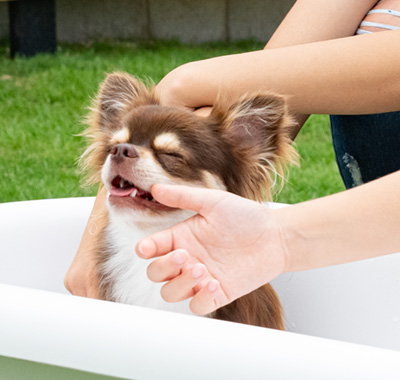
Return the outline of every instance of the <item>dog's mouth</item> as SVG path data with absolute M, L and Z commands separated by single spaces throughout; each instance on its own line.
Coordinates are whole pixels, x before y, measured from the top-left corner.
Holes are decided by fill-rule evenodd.
M 115 206 L 132 208 L 137 209 L 145 209 L 145 208 L 157 211 L 168 211 L 175 210 L 156 201 L 151 194 L 151 193 L 139 187 L 127 179 L 117 174 L 111 181 L 111 188 L 109 189 L 110 197 L 109 199 L 111 204 Z
M 138 187 L 134 184 L 128 180 L 124 178 L 117 174 L 111 182 L 110 194 L 114 196 L 121 197 L 138 197 L 148 201 L 156 202 L 151 193 L 144 190 Z

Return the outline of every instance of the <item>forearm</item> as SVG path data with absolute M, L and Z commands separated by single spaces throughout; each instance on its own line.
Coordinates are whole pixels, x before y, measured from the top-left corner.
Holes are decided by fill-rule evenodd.
M 96 262 L 93 257 L 93 247 L 97 239 L 105 221 L 103 217 L 105 210 L 106 191 L 103 187 L 99 192 L 82 238 L 77 252 L 72 263 L 65 276 L 64 282 L 65 286 L 72 294 L 82 296 L 93 298 L 98 298 L 98 281 L 96 267 Z
M 104 187 L 99 190 L 90 216 L 81 241 L 81 242 L 77 253 L 85 251 L 88 247 L 92 247 L 94 242 L 97 238 L 102 228 L 102 223 L 104 222 L 102 217 L 104 213 L 105 209 L 106 194 L 106 190 Z
M 346 37 L 354 35 L 361 21 L 369 10 L 375 5 L 376 0 L 339 0 L 331 1 L 309 0 L 297 0 L 292 8 L 265 47 L 268 49 L 285 47 L 340 38 Z
M 341 0 L 333 1 L 307 0 L 297 0 L 294 5 L 266 45 L 264 49 L 269 49 L 280 48 L 346 37 L 354 35 L 361 21 L 369 10 L 374 6 L 377 0 Z M 292 134 L 292 139 L 294 139 L 308 118 L 309 114 L 295 114 L 293 111 L 292 115 L 297 123 Z
M 226 96 L 234 98 L 250 92 L 271 91 L 288 96 L 291 111 L 302 114 L 358 114 L 397 111 L 400 103 L 400 50 L 392 47 L 400 45 L 400 31 L 391 31 L 362 36 L 357 36 L 308 44 L 220 57 L 188 64 L 179 68 L 181 84 L 175 82 L 175 88 L 169 92 L 169 97 L 179 104 L 186 104 L 192 108 L 214 104 L 217 95 L 221 92 Z
M 365 259 L 391 253 L 400 252 L 400 171 L 370 183 L 345 192 L 295 205 L 291 207 L 272 211 L 277 217 L 282 227 L 283 244 L 286 256 L 286 271 L 290 272 L 310 269 Z

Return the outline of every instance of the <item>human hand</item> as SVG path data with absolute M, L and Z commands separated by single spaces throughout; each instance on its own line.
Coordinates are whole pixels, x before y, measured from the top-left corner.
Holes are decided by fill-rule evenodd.
M 191 111 L 196 111 L 201 116 L 207 116 L 217 97 L 219 91 L 218 87 L 213 84 L 213 81 L 204 81 L 200 78 L 204 70 L 204 65 L 203 61 L 197 61 L 188 63 L 178 67 L 170 72 L 159 82 L 155 88 L 155 92 L 160 101 L 161 105 L 174 107 L 185 108 Z M 202 111 L 198 111 L 205 108 L 209 110 L 206 112 Z
M 192 210 L 199 213 L 189 219 L 166 230 L 154 234 L 137 243 L 136 250 L 139 256 L 146 259 L 159 257 L 148 266 L 148 277 L 155 282 L 166 282 L 161 291 L 162 297 L 169 302 L 177 302 L 192 297 L 190 307 L 193 312 L 200 315 L 207 314 L 262 286 L 284 271 L 285 265 L 285 251 L 281 241 L 280 225 L 267 206 L 226 192 L 221 191 L 180 186 L 153 185 L 151 194 L 158 201 L 169 206 Z
M 105 211 L 106 190 L 103 187 L 99 192 L 96 198 L 94 206 L 80 243 L 78 250 L 64 278 L 64 285 L 71 294 L 91 298 L 100 298 L 98 277 L 97 270 L 97 261 L 95 257 L 93 248 L 99 238 L 99 233 L 104 227 L 106 220 L 103 216 Z
M 97 274 L 95 267 L 95 260 L 90 253 L 92 251 L 80 248 L 75 256 L 73 261 L 64 278 L 64 286 L 71 294 L 79 296 L 98 299 L 99 297 L 99 292 Z
M 192 111 L 197 115 L 201 117 L 206 117 L 210 115 L 214 103 L 202 96 L 208 86 L 195 84 L 192 79 L 197 69 L 190 69 L 195 63 L 190 64 L 192 65 L 187 64 L 179 67 L 169 73 L 159 82 L 155 88 L 156 93 L 162 106 L 170 106 L 182 108 Z

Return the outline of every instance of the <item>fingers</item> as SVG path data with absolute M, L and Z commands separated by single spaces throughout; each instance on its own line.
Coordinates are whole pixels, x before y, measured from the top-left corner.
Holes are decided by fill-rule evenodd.
M 203 107 L 202 107 L 195 109 L 194 113 L 198 116 L 203 117 L 207 117 L 211 114 L 212 108 L 213 107 L 205 106 Z
M 192 299 L 190 303 L 190 308 L 192 312 L 198 315 L 205 315 L 210 314 L 219 308 L 229 303 L 231 303 L 223 291 L 218 280 L 212 279 L 205 284 L 197 293 Z
M 154 282 L 163 282 L 168 281 L 181 274 L 183 268 L 188 260 L 188 253 L 184 250 L 177 250 L 167 255 L 163 256 L 149 264 L 147 270 L 147 274 L 149 279 Z
M 151 191 L 154 198 L 159 202 L 171 207 L 191 210 L 203 215 L 215 205 L 223 196 L 222 194 L 226 194 L 221 191 L 183 186 L 163 185 L 157 184 L 152 186 Z
M 149 264 L 147 271 L 148 278 L 154 282 L 168 282 L 161 288 L 161 295 L 164 300 L 168 302 L 179 302 L 195 295 L 197 291 L 201 288 L 201 283 L 205 280 L 207 276 L 210 277 L 205 266 L 203 264 L 193 262 L 189 263 L 189 255 L 187 251 L 183 250 L 176 250 L 167 255 L 161 257 Z
M 161 289 L 161 295 L 164 300 L 168 302 L 179 302 L 194 296 L 198 290 L 197 291 L 196 286 L 201 288 L 201 284 L 204 280 L 207 274 L 206 268 L 203 264 L 197 263 L 198 264 L 188 266 L 182 269 L 182 273 L 166 283 Z
M 164 300 L 168 302 L 179 302 L 189 298 L 193 297 L 190 306 L 192 312 L 198 315 L 204 315 L 209 314 L 230 302 L 228 298 L 223 291 L 218 281 L 213 278 L 208 272 L 206 267 L 200 263 L 189 263 L 190 257 L 188 253 L 184 250 L 177 250 L 152 262 L 149 266 L 147 272 L 149 279 L 154 282 L 163 282 L 167 281 L 161 290 L 161 295 Z
M 166 229 L 168 230 L 161 231 L 150 236 L 145 238 L 138 242 L 135 248 L 137 254 L 142 258 L 147 259 L 156 257 L 164 255 L 170 252 L 174 249 L 174 241 L 173 236 L 172 229 Z
M 201 264 L 197 264 L 189 270 L 184 271 L 181 275 L 166 283 L 161 290 L 161 294 L 163 299 L 168 302 L 179 302 L 192 297 L 190 304 L 190 308 L 193 313 L 199 315 L 207 315 L 230 302 L 228 298 L 223 291 L 218 281 L 209 276 L 205 267 Z
M 223 198 L 229 196 L 226 192 L 221 191 L 183 186 L 161 185 L 155 184 L 151 190 L 153 195 L 156 200 L 170 207 L 192 210 L 204 215 L 217 203 Z M 136 247 L 136 251 L 139 256 L 146 259 L 160 256 L 170 252 L 175 249 L 174 244 L 174 236 L 173 232 L 177 227 L 175 227 L 156 233 L 140 241 Z

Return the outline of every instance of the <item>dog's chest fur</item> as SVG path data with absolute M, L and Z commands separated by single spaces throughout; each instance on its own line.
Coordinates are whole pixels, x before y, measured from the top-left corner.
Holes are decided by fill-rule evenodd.
M 135 254 L 135 247 L 138 242 L 145 237 L 153 233 L 170 227 L 178 221 L 176 220 L 165 223 L 160 223 L 142 228 L 138 227 L 135 223 L 111 212 L 109 215 L 109 221 L 103 232 L 103 240 L 102 244 L 106 247 L 106 257 L 102 264 L 102 274 L 107 284 L 107 291 L 109 300 L 133 305 L 153 308 L 184 313 L 191 313 L 189 309 L 188 302 L 172 303 L 168 303 L 161 298 L 160 291 L 163 284 L 151 282 L 147 276 L 147 268 L 151 261 L 142 259 Z

